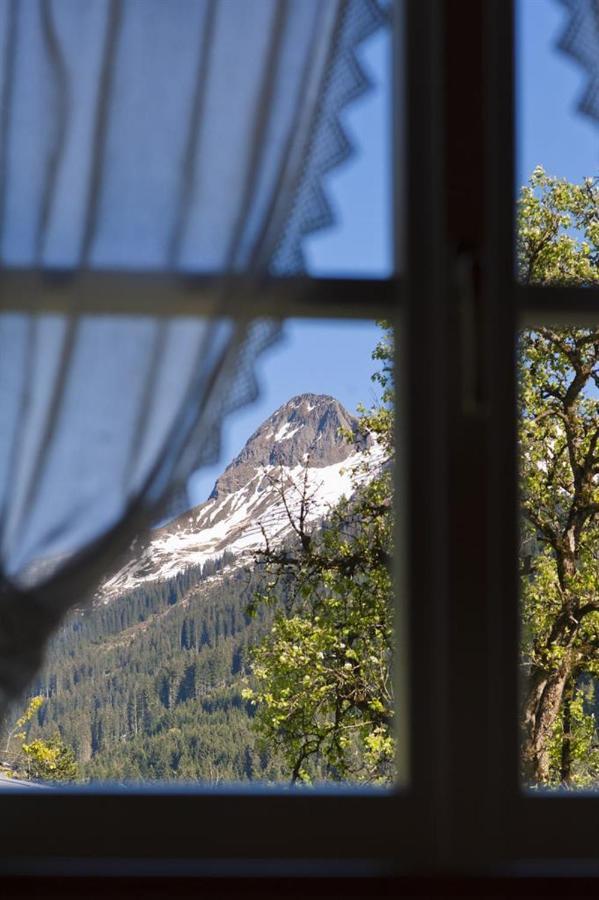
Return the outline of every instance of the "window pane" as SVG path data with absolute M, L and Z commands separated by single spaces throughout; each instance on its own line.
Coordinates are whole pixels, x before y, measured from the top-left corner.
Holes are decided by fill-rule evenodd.
M 393 596 L 388 562 L 391 556 L 393 425 L 390 333 L 371 322 L 288 322 L 287 341 L 271 351 L 260 372 L 265 388 L 258 402 L 232 419 L 218 467 L 198 473 L 190 482 L 190 508 L 136 541 L 87 606 L 81 601 L 49 648 L 45 668 L 27 696 L 15 708 L 2 736 L 0 759 L 6 776 L 38 780 L 240 783 L 338 782 L 388 786 L 395 780 L 396 730 L 392 666 Z
M 596 231 L 588 227 L 597 203 L 596 179 L 599 156 L 599 126 L 591 90 L 591 74 L 586 67 L 590 58 L 599 59 L 599 34 L 594 25 L 593 5 L 589 3 L 560 4 L 550 0 L 516 0 L 516 196 L 528 204 L 526 243 L 529 255 L 536 255 L 531 269 L 520 266 L 518 276 L 527 283 L 546 284 L 561 282 L 584 284 L 595 280 L 594 275 L 581 277 L 581 270 L 573 271 L 561 260 L 561 266 L 544 266 L 558 239 L 585 241 L 595 269 L 598 245 Z M 558 228 L 554 219 L 549 224 L 529 208 L 543 196 L 562 218 Z M 577 188 L 581 197 L 588 191 L 594 191 L 593 199 L 581 210 L 572 196 Z
M 599 784 L 599 733 L 597 728 L 599 657 L 599 330 L 592 328 L 562 328 L 540 327 L 522 333 L 519 340 L 521 541 L 520 546 L 521 590 L 521 686 L 522 772 L 525 785 L 537 787 L 596 788 Z
M 197 273 L 324 270 L 376 274 L 389 271 L 389 20 L 387 4 L 369 0 L 275 3 L 253 0 L 249 3 L 183 4 L 174 17 L 163 3 L 147 9 L 127 0 L 116 11 L 106 4 L 53 4 L 41 17 L 24 4 L 5 4 L 0 12 L 0 41 L 7 64 L 1 76 L 3 101 L 3 164 L 0 179 L 2 234 L 0 257 L 4 267 Z M 339 239 L 332 238 L 329 247 L 305 246 L 312 235 L 339 222 L 352 222 L 352 256 L 339 256 Z
M 386 28 L 370 38 L 360 51 L 358 57 L 370 81 L 370 89 L 359 102 L 349 107 L 342 117 L 342 123 L 353 146 L 353 153 L 342 167 L 325 176 L 323 184 L 330 208 L 332 223 L 330 228 L 316 231 L 304 240 L 304 249 L 307 268 L 312 275 L 373 276 L 386 277 L 394 270 L 392 219 L 391 85 L 391 32 Z

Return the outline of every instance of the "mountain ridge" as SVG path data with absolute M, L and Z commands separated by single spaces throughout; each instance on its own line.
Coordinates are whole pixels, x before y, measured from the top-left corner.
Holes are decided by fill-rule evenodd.
M 340 433 L 342 429 L 356 433 L 357 420 L 333 396 L 304 393 L 293 397 L 274 412 L 254 431 L 242 449 L 217 480 L 209 499 L 216 499 L 223 493 L 229 493 L 239 488 L 249 467 L 258 465 L 293 466 L 309 453 L 311 466 L 322 467 L 341 461 L 351 454 L 348 442 Z
M 353 490 L 352 471 L 366 456 L 378 452 L 374 442 L 358 433 L 358 421 L 335 397 L 305 393 L 293 397 L 270 415 L 250 436 L 241 450 L 218 478 L 208 499 L 152 532 L 145 542 L 134 542 L 127 560 L 103 583 L 94 602 L 107 602 L 145 582 L 170 578 L 190 567 L 201 566 L 228 553 L 240 561 L 263 545 L 266 536 L 271 543 L 281 542 L 290 531 L 289 515 L 299 509 L 303 493 L 309 521 L 322 520 L 343 495 L 349 496 Z M 354 440 L 348 440 L 347 433 L 354 434 Z

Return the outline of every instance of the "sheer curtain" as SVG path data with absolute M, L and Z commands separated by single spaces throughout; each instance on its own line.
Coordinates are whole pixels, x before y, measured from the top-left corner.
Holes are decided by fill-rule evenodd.
M 566 25 L 559 41 L 560 49 L 577 61 L 583 69 L 586 77 L 586 83 L 578 104 L 579 110 L 599 123 L 599 2 L 595 0 L 556 0 L 567 11 Z
M 353 51 L 385 18 L 375 0 L 6 0 L 0 0 L 0 712 L 22 691 L 40 663 L 47 638 L 69 608 L 82 603 L 117 554 L 175 498 L 192 470 L 217 455 L 222 416 L 255 396 L 253 365 L 258 353 L 277 336 L 274 323 L 250 320 L 251 307 L 235 321 L 214 315 L 209 318 L 169 318 L 170 288 L 163 293 L 161 315 L 78 314 L 76 300 L 68 314 L 26 314 L 2 284 L 2 270 L 37 271 L 41 293 L 49 272 L 75 280 L 80 272 L 218 274 L 223 294 L 232 289 L 228 274 L 303 270 L 302 236 L 332 221 L 320 177 L 349 154 L 350 146 L 339 120 L 340 109 L 366 89 L 368 83 Z

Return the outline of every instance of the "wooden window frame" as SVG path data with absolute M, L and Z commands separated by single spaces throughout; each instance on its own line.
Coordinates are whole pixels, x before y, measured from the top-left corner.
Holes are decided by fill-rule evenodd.
M 394 0 L 394 225 L 397 273 L 388 279 L 237 279 L 224 307 L 219 283 L 211 278 L 170 279 L 160 276 L 113 273 L 41 276 L 25 272 L 2 272 L 0 307 L 31 310 L 194 315 L 215 313 L 272 316 L 387 318 L 396 327 L 398 433 L 397 610 L 400 668 L 409 675 L 400 684 L 404 786 L 388 792 L 337 789 L 284 793 L 262 789 L 183 789 L 26 791 L 0 794 L 0 873 L 45 872 L 176 874 L 303 874 L 372 875 L 445 871 L 531 871 L 532 863 L 574 865 L 593 859 L 599 797 L 527 795 L 519 786 L 517 706 L 518 634 L 518 519 L 514 346 L 518 326 L 548 321 L 597 321 L 599 290 L 525 288 L 515 284 L 513 258 L 514 181 L 513 8 L 508 0 Z
M 414 827 L 415 810 L 411 791 L 323 790 L 311 792 L 275 791 L 261 787 L 216 789 L 150 785 L 126 790 L 112 786 L 0 792 L 0 874 L 50 873 L 113 874 L 121 872 L 217 874 L 327 871 L 335 864 L 340 872 L 375 874 L 387 869 L 396 856 L 397 822 L 403 820 L 407 859 L 414 859 L 426 842 L 426 835 Z M 239 318 L 257 317 L 385 318 L 397 325 L 401 309 L 402 279 L 292 278 L 230 276 L 225 279 L 207 276 L 177 278 L 160 274 L 112 271 L 43 273 L 12 269 L 1 272 L 0 310 L 41 313 L 177 315 L 224 315 Z M 398 153 L 395 182 L 403 178 Z M 396 93 L 395 105 L 403 108 L 403 97 Z M 398 80 L 402 86 L 404 74 L 397 65 Z

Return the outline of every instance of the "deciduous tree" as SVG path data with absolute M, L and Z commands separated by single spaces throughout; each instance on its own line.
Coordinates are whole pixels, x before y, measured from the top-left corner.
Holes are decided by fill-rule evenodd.
M 392 542 L 391 524 L 393 436 L 391 339 L 388 329 L 373 356 L 383 364 L 375 379 L 382 387 L 382 402 L 370 410 L 361 409 L 357 430 L 345 436 L 357 449 L 376 442 L 378 453 L 365 456 L 352 470 L 353 494 L 333 508 L 325 523 L 315 524 L 309 513 L 314 489 L 304 477 L 296 484 L 286 481 L 278 484 L 294 537 L 285 547 L 272 549 L 267 540 L 257 562 L 266 580 L 266 588 L 254 601 L 279 605 L 271 633 L 253 652 L 253 686 L 245 694 L 257 707 L 256 725 L 264 743 L 285 758 L 292 783 L 323 778 L 363 782 L 389 782 L 394 775 L 393 700 L 391 661 L 393 640 L 390 561 Z
M 522 332 L 519 344 L 520 467 L 522 519 L 522 658 L 525 675 L 522 703 L 522 755 L 524 775 L 529 783 L 576 783 L 592 777 L 599 761 L 592 758 L 594 727 L 589 699 L 593 677 L 599 673 L 599 328 L 539 327 Z M 590 285 L 599 283 L 599 190 L 593 178 L 576 185 L 547 175 L 539 166 L 520 196 L 518 227 L 518 258 L 520 278 L 527 284 L 550 286 L 556 284 Z

